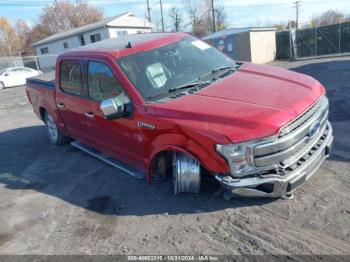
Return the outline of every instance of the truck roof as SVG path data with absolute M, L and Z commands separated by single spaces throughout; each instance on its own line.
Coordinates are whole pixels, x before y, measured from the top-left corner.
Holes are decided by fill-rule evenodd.
M 180 39 L 188 35 L 187 33 L 146 33 L 142 34 L 135 34 L 123 36 L 115 38 L 108 39 L 96 42 L 88 45 L 75 48 L 67 52 L 62 56 L 72 53 L 84 53 L 89 52 L 106 53 L 113 54 L 116 56 L 122 56 L 126 54 L 131 54 L 135 52 L 143 50 L 146 45 L 149 47 L 151 47 L 147 44 L 151 44 L 152 47 L 155 47 L 170 43 Z M 130 48 L 126 47 L 130 44 Z

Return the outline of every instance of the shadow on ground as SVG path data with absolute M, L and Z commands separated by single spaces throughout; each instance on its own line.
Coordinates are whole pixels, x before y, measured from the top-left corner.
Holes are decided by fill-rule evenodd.
M 226 201 L 220 196 L 214 196 L 219 187 L 215 181 L 203 180 L 202 193 L 197 195 L 191 194 L 173 195 L 170 180 L 157 182 L 149 184 L 145 181 L 141 181 L 126 175 L 115 169 L 85 154 L 70 146 L 54 146 L 47 141 L 45 126 L 34 126 L 5 131 L 0 134 L 1 147 L 0 152 L 1 165 L 0 170 L 0 183 L 13 190 L 34 190 L 60 199 L 83 208 L 106 215 L 135 215 L 193 213 L 211 212 L 233 207 L 259 205 L 267 203 L 273 200 L 253 199 L 236 199 L 232 201 Z

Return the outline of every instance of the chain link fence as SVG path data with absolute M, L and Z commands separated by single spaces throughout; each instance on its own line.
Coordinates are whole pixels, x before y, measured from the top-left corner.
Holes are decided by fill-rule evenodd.
M 350 53 L 350 22 L 346 22 L 327 26 L 294 30 L 294 29 L 282 31 L 276 33 L 276 43 L 277 45 L 276 60 L 295 60 L 304 58 L 308 58 L 320 56 L 326 56 Z
M 57 55 L 45 55 L 43 56 L 4 56 L 0 57 L 0 69 L 10 67 L 27 67 L 44 72 L 48 72 L 54 70 L 57 57 Z

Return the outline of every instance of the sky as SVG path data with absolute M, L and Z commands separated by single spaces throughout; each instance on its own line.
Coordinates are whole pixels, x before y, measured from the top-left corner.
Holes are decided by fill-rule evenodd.
M 214 0 L 215 4 L 224 5 L 227 17 L 227 23 L 229 27 L 265 26 L 269 26 L 275 23 L 284 22 L 290 19 L 295 19 L 295 10 L 293 7 L 294 0 Z M 54 0 L 0 0 L 0 16 L 6 16 L 12 23 L 18 19 L 22 19 L 26 21 L 28 25 L 32 25 L 38 18 L 42 9 L 46 5 L 51 4 Z M 117 15 L 123 12 L 129 11 L 141 17 L 145 17 L 147 0 L 85 0 L 89 3 L 102 9 L 106 17 Z M 306 23 L 314 16 L 318 15 L 327 10 L 331 9 L 350 13 L 350 0 L 301 0 L 300 24 Z M 185 9 L 185 5 L 188 0 L 162 0 L 165 20 L 166 25 L 170 23 L 167 16 L 168 10 L 172 7 L 177 7 Z M 153 22 L 160 21 L 159 0 L 149 0 L 152 9 L 151 14 Z M 74 3 L 75 0 L 68 0 Z

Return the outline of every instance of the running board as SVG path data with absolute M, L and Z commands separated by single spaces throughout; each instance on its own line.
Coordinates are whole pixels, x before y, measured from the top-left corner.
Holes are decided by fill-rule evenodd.
M 132 177 L 136 178 L 141 180 L 146 178 L 145 173 L 141 171 L 119 161 L 115 159 L 105 155 L 98 151 L 77 141 L 74 141 L 70 144 L 74 147 L 84 152 L 89 154 L 106 163 L 124 172 L 129 175 L 134 176 Z

